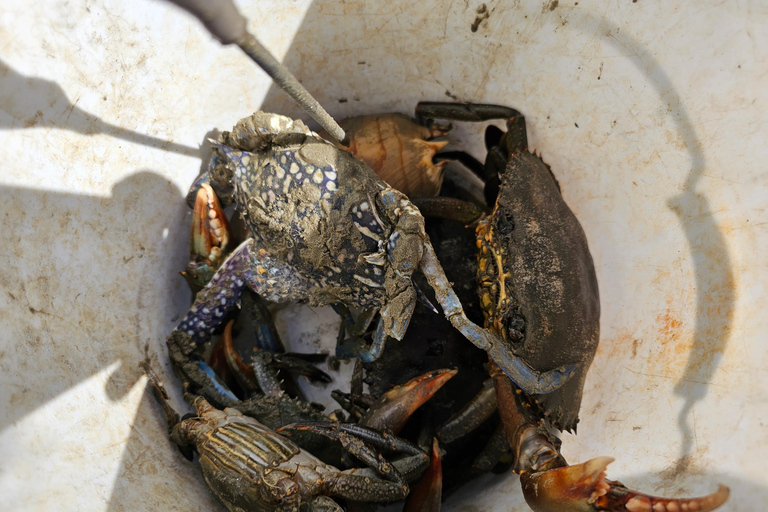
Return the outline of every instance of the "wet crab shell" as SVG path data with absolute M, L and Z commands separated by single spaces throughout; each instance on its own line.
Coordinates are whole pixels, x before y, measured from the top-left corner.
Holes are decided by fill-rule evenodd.
M 239 122 L 231 134 L 225 134 L 226 143 L 235 150 L 249 152 L 240 154 L 228 152 L 224 160 L 238 162 L 227 178 L 234 183 L 234 201 L 250 232 L 276 261 L 286 262 L 303 276 L 311 276 L 314 286 L 308 301 L 309 305 L 320 305 L 335 301 L 351 301 L 369 306 L 381 306 L 384 297 L 373 290 L 383 289 L 386 277 L 383 269 L 368 264 L 360 255 L 377 253 L 391 232 L 391 226 L 376 214 L 378 194 L 384 189 L 383 183 L 372 182 L 367 173 L 362 173 L 349 155 L 336 151 L 332 145 L 318 139 L 309 139 L 297 133 L 288 133 L 284 139 L 279 134 L 267 142 L 271 148 L 269 152 L 260 152 L 259 125 L 286 118 L 275 117 L 265 121 L 252 116 Z M 291 299 L 292 288 L 279 282 L 290 283 L 290 276 L 275 273 L 274 296 L 265 295 L 265 299 L 281 302 Z M 293 121 L 286 131 L 300 126 L 309 137 L 312 133 L 299 121 Z M 371 289 L 371 294 L 358 295 L 361 281 Z M 228 150 L 219 145 L 214 151 L 221 153 Z M 265 268 L 264 272 L 278 272 L 278 268 Z M 306 299 L 303 295 L 294 300 Z M 352 272 L 342 271 L 352 268 Z
M 507 301 L 497 314 L 488 315 L 506 339 L 510 340 L 511 318 L 515 316 L 524 320 L 522 340 L 509 342 L 513 352 L 539 371 L 545 371 L 568 364 L 576 364 L 576 371 L 563 386 L 550 393 L 532 397 L 546 417 L 560 430 L 570 430 L 576 427 L 585 377 L 598 346 L 600 305 L 597 281 L 585 234 L 576 217 L 564 201 L 548 166 L 537 156 L 527 151 L 522 151 L 510 157 L 503 175 L 495 209 L 478 227 L 478 236 L 481 243 L 479 279 L 491 286 L 480 286 L 481 303 L 488 314 L 489 301 L 500 303 L 498 288 L 494 295 L 493 282 L 506 289 Z M 502 269 L 498 269 L 499 261 L 505 261 Z M 505 253 L 503 259 L 496 256 Z

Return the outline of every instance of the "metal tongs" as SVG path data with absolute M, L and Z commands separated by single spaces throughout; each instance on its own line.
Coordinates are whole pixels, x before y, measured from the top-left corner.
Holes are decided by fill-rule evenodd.
M 168 0 L 196 16 L 215 38 L 223 44 L 236 44 L 253 60 L 290 96 L 316 121 L 333 137 L 346 146 L 345 132 L 314 98 L 298 81 L 293 74 L 272 55 L 247 29 L 247 20 L 237 9 L 232 0 Z

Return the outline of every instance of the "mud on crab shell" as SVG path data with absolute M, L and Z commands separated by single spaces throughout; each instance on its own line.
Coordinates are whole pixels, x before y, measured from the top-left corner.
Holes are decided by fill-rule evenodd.
M 197 182 L 208 181 L 224 203 L 233 201 L 243 217 L 250 236 L 223 263 L 169 339 L 169 344 L 178 346 L 182 358 L 174 363 L 182 367 L 234 306 L 246 285 L 268 300 L 279 302 L 301 302 L 316 306 L 336 303 L 381 311 L 371 347 L 339 347 L 339 356 L 373 360 L 382 352 L 387 336 L 402 339 L 418 296 L 411 278 L 418 268 L 425 274 L 446 316 L 465 337 L 488 353 L 521 387 L 532 393 L 546 393 L 562 385 L 574 368 L 565 367 L 539 373 L 515 356 L 501 338 L 469 321 L 449 283 L 424 232 L 424 222 L 417 208 L 401 193 L 388 186 L 365 165 L 311 133 L 303 123 L 282 116 L 260 112 L 240 121 L 231 133 L 225 132 L 214 146 L 217 156 L 212 159 L 213 169 Z

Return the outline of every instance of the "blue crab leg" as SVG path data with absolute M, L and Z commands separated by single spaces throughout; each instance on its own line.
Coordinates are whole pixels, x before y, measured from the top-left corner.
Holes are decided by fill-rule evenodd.
M 208 339 L 218 325 L 222 322 L 224 317 L 236 304 L 246 285 L 247 276 L 252 273 L 250 251 L 252 240 L 250 239 L 244 242 L 227 258 L 205 287 L 198 295 L 194 303 L 177 328 L 195 340 L 197 347 Z
M 362 337 L 356 336 L 343 340 L 336 348 L 336 356 L 340 359 L 348 359 L 356 357 L 365 363 L 370 363 L 378 359 L 384 350 L 388 336 L 385 331 L 385 323 L 383 318 L 379 318 L 372 342 L 370 346 L 366 347 Z
M 443 310 L 445 315 L 454 327 L 479 348 L 486 351 L 490 356 L 517 385 L 530 395 L 545 394 L 553 391 L 564 384 L 576 369 L 576 365 L 570 365 L 545 372 L 536 371 L 509 350 L 502 338 L 488 330 L 482 328 L 469 320 L 466 316 L 459 300 L 452 288 L 438 260 L 430 241 L 425 240 L 424 251 L 420 266 L 429 283 L 435 291 L 436 297 Z
M 257 248 L 253 239 L 247 239 L 225 260 L 204 289 L 199 292 L 193 305 L 175 330 L 191 338 L 182 349 L 187 356 L 208 339 L 230 310 L 236 305 L 247 286 L 266 300 L 288 294 L 300 286 L 297 280 L 291 278 L 295 273 L 282 262 L 270 258 L 265 251 Z

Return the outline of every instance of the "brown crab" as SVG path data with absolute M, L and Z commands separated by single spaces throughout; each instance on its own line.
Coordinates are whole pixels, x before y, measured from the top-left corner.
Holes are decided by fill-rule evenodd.
M 485 134 L 488 155 L 484 168 L 485 179 L 493 189 L 485 195 L 496 196 L 492 213 L 481 219 L 477 227 L 478 253 L 478 291 L 487 327 L 502 336 L 516 355 L 541 372 L 570 363 L 576 368 L 571 378 L 562 386 L 548 394 L 529 393 L 514 384 L 493 361 L 489 361 L 499 409 L 509 443 L 515 454 L 515 471 L 520 473 L 525 500 L 534 511 L 615 511 L 650 512 L 709 511 L 722 505 L 729 496 L 729 488 L 722 486 L 710 496 L 687 499 L 669 499 L 650 496 L 628 489 L 618 482 L 605 479 L 605 467 L 614 459 L 601 457 L 576 466 L 568 466 L 559 450 L 560 442 L 551 429 L 575 430 L 585 377 L 596 351 L 599 335 L 599 300 L 596 275 L 584 232 L 575 216 L 565 203 L 549 166 L 528 150 L 525 118 L 515 110 L 494 105 L 423 103 L 416 109 L 420 117 L 474 121 L 506 119 L 507 132 L 491 127 Z
M 185 392 L 185 400 L 197 411 L 194 416 L 182 420 L 170 405 L 162 382 L 147 363 L 143 361 L 142 366 L 155 392 L 155 396 L 165 409 L 171 439 L 190 458 L 192 449 L 198 453 L 202 475 L 213 494 L 232 512 L 256 511 L 297 512 L 343 511 L 341 507 L 328 497 L 333 496 L 355 501 L 388 502 L 404 499 L 410 490 L 406 482 L 423 471 L 429 459 L 418 447 L 404 440 L 363 427 L 335 424 L 331 428 L 314 430 L 340 441 L 349 451 L 374 469 L 353 469 L 342 471 L 324 462 L 254 419 L 233 408 L 222 410 L 214 408 L 202 397 Z M 365 442 L 408 455 L 391 464 L 362 442 L 357 436 L 364 436 Z

